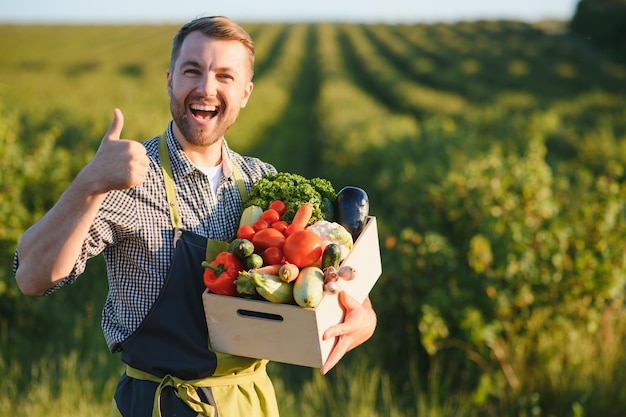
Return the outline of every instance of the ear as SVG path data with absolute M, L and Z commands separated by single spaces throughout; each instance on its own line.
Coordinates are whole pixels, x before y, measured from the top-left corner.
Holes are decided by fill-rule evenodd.
M 242 98 L 241 104 L 241 108 L 247 107 L 246 106 L 253 89 L 254 84 L 250 81 L 246 86 L 244 89 L 244 92 Z
M 172 92 L 172 73 L 168 70 L 166 74 L 167 81 L 166 85 L 167 91 L 167 95 L 170 97 L 172 97 L 173 93 Z

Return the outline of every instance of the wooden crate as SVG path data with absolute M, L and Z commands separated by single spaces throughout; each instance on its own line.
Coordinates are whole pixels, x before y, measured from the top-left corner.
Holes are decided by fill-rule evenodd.
M 325 330 L 343 321 L 343 311 L 340 306 L 336 295 L 326 294 L 319 305 L 314 308 L 304 308 L 296 305 L 276 304 L 268 302 L 213 294 L 207 291 L 203 295 L 203 300 L 211 347 L 215 351 L 240 356 L 267 359 L 279 362 L 317 368 L 321 368 L 328 356 L 335 342 L 334 338 L 326 341 L 321 340 Z M 357 279 L 350 281 L 340 280 L 341 287 L 359 302 L 363 302 L 382 272 L 376 218 L 370 216 L 361 234 L 356 241 L 352 250 L 342 265 L 352 265 L 357 270 Z

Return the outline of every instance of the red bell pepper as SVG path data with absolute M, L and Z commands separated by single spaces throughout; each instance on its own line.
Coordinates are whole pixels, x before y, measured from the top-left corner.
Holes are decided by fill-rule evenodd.
M 202 265 L 205 269 L 203 279 L 205 285 L 211 292 L 222 295 L 229 295 L 233 296 L 238 294 L 234 281 L 236 280 L 240 271 L 243 270 L 243 265 L 240 259 L 232 253 L 225 251 L 219 253 L 216 257 L 214 261 L 210 262 L 203 261 Z

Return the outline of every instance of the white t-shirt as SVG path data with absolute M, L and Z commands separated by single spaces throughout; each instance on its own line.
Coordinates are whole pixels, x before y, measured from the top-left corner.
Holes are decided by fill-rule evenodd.
M 217 166 L 213 167 L 198 167 L 198 169 L 206 175 L 209 179 L 213 193 L 216 196 L 218 186 L 221 178 L 223 174 L 222 164 L 218 164 Z

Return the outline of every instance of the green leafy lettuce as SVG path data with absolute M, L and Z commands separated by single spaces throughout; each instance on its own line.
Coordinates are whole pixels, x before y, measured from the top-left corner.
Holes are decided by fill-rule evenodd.
M 333 186 L 328 180 L 320 178 L 309 179 L 297 174 L 280 172 L 276 174 L 267 174 L 253 184 L 249 198 L 244 205 L 244 207 L 255 205 L 265 210 L 272 201 L 279 200 L 286 204 L 287 210 L 281 219 L 291 222 L 298 208 L 308 201 L 313 204 L 313 214 L 309 223 L 311 224 L 319 220 L 334 220 L 334 205 L 337 195 Z

